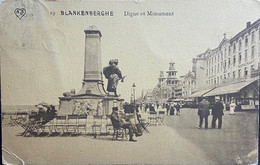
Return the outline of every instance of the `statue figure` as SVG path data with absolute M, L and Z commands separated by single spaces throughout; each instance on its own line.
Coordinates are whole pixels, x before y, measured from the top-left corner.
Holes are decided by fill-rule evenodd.
M 122 74 L 117 65 L 118 65 L 118 60 L 116 59 L 113 60 L 110 60 L 109 62 L 109 66 L 103 68 L 103 73 L 108 80 L 107 89 L 108 92 L 114 92 L 115 96 L 119 96 L 117 94 L 117 85 L 119 80 L 121 80 L 121 82 L 123 82 L 125 77 L 126 76 L 122 77 Z

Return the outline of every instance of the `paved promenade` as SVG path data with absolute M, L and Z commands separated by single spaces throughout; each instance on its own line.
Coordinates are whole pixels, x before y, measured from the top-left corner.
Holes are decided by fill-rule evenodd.
M 102 136 L 98 136 L 96 139 L 91 136 L 77 136 L 73 137 L 69 136 L 39 137 L 24 137 L 17 135 L 24 130 L 18 127 L 2 127 L 2 133 L 3 146 L 15 154 L 28 164 L 140 164 L 218 164 L 246 164 L 256 162 L 257 158 L 257 116 L 257 112 L 240 112 L 233 116 L 229 116 L 226 112 L 223 121 L 223 129 L 210 129 L 206 130 L 202 129 L 197 129 L 198 119 L 196 114 L 196 110 L 188 109 L 181 109 L 181 116 L 165 116 L 165 125 L 147 127 L 151 133 L 145 133 L 140 137 L 135 137 L 138 142 L 120 141 L 111 141 L 112 135 Z M 7 152 L 2 152 L 10 161 L 13 156 L 8 156 Z

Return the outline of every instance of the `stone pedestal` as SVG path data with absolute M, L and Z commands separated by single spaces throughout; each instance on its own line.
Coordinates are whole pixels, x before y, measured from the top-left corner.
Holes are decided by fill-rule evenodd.
M 108 96 L 105 91 L 103 82 L 102 78 L 101 53 L 101 33 L 95 26 L 91 26 L 85 31 L 85 50 L 84 73 L 84 77 L 81 90 L 77 93 L 73 92 L 69 92 L 65 93 L 64 97 L 59 97 L 60 101 L 60 105 L 58 115 L 81 114 L 89 113 L 87 115 L 106 115 L 111 114 L 113 105 L 113 101 L 115 100 L 119 101 L 120 99 L 118 97 Z
M 81 114 L 88 113 L 88 115 L 108 115 L 112 113 L 112 107 L 116 105 L 114 105 L 114 101 L 117 101 L 117 106 L 122 108 L 122 105 L 124 100 L 117 97 L 109 96 L 102 97 L 92 96 L 78 96 L 74 95 L 76 96 L 64 97 L 60 97 L 60 109 L 59 107 L 58 115 L 62 115 Z

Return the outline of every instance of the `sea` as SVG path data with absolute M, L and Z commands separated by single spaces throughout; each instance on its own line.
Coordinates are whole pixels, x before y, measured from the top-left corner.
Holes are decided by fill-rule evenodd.
M 36 111 L 39 109 L 35 106 L 37 105 L 2 105 L 1 109 L 1 113 L 9 113 L 24 112 Z M 55 109 L 58 110 L 59 106 L 60 105 L 55 105 Z

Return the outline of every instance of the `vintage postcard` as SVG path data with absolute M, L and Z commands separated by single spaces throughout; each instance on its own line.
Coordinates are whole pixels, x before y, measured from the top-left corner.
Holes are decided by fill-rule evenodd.
M 89 164 L 258 164 L 258 142 L 260 43 L 260 0 L 241 1 L 237 0 L 192 0 L 161 0 L 129 0 L 125 1 L 115 0 L 84 1 L 74 0 L 0 0 L 0 43 L 1 65 L 1 118 L 2 140 L 2 164 L 8 164 L 49 165 L 66 164 L 70 165 Z

